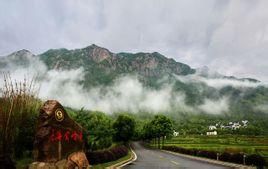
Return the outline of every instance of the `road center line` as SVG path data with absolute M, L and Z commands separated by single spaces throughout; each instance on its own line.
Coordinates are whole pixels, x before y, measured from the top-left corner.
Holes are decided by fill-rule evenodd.
M 179 165 L 179 163 L 172 160 L 171 161 L 172 163 L 176 165 Z

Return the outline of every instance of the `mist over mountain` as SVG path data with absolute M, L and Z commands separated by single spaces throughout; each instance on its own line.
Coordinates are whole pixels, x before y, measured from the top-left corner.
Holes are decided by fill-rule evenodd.
M 187 65 L 166 57 L 157 52 L 149 53 L 113 53 L 107 49 L 96 45 L 92 45 L 81 49 L 67 50 L 69 49 L 51 49 L 39 55 L 35 55 L 27 50 L 21 50 L 1 58 L 0 63 L 0 71 L 10 72 L 11 77 L 18 80 L 26 76 L 30 78 L 35 77 L 40 88 L 39 97 L 43 99 L 57 99 L 67 106 L 79 109 L 83 107 L 87 109 L 103 111 L 107 113 L 126 111 L 130 112 L 177 113 L 197 113 L 235 115 L 242 118 L 254 114 L 267 114 L 268 94 L 268 90 L 267 85 L 255 79 L 247 78 L 240 78 L 225 76 L 213 71 L 206 67 L 194 69 Z

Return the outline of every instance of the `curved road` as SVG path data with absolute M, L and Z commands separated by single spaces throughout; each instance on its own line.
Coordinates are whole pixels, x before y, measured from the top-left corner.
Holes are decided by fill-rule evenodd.
M 167 169 L 165 168 L 174 169 L 179 169 L 177 168 L 184 169 L 224 169 L 229 168 L 219 165 L 217 165 L 199 161 L 194 160 L 178 156 L 158 150 L 150 149 L 146 148 L 139 143 L 135 142 L 133 145 L 134 150 L 137 155 L 137 160 L 132 163 L 128 165 L 123 167 L 125 169 L 144 169 L 142 168 L 151 169 Z

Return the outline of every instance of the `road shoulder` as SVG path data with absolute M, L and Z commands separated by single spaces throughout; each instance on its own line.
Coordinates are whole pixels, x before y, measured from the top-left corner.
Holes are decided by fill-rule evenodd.
M 130 147 L 131 155 L 132 156 L 128 159 L 120 162 L 111 166 L 105 168 L 108 169 L 117 169 L 122 168 L 122 167 L 127 165 L 135 161 L 136 161 L 137 157 L 137 156 L 133 149 Z
M 213 164 L 220 165 L 233 168 L 246 169 L 256 169 L 256 167 L 243 165 L 239 164 L 232 163 L 220 161 L 210 159 L 199 157 L 188 155 L 183 154 L 169 151 L 165 150 L 160 150 L 163 152 L 169 153 L 177 156 L 188 158 L 195 160 L 196 160 L 209 163 Z

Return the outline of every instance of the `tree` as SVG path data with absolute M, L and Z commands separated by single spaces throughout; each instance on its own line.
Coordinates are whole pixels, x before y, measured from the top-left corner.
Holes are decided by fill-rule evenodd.
M 165 137 L 166 137 L 172 134 L 173 128 L 173 126 L 171 120 L 167 117 L 163 115 L 156 115 L 152 121 L 150 123 L 148 127 L 149 127 L 152 136 L 157 138 L 158 140 L 158 148 L 160 148 L 160 140 L 162 137 L 162 146 L 164 145 L 164 141 Z
M 119 115 L 116 121 L 114 122 L 113 127 L 115 131 L 115 133 L 114 137 L 115 141 L 119 141 L 128 142 L 132 137 L 135 131 L 135 120 L 131 117 L 127 115 Z
M 87 130 L 86 133 L 88 147 L 87 148 L 92 151 L 95 150 L 107 148 L 111 146 L 112 142 L 113 131 L 112 126 L 112 121 L 108 116 L 101 112 L 95 111 L 97 112 L 90 112 L 81 110 L 81 111 L 77 113 L 76 119 L 79 124 L 80 124 Z

